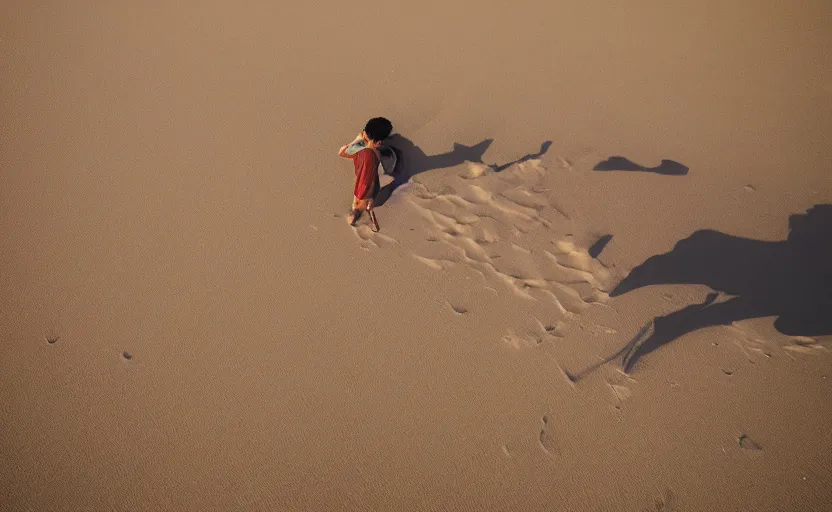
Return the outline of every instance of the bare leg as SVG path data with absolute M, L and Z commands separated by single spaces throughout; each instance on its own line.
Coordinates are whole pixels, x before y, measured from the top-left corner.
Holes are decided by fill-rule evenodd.
M 373 210 L 373 200 L 371 199 L 367 201 L 367 210 L 372 223 L 372 231 L 376 232 L 380 231 L 380 228 Z
M 365 208 L 364 201 L 354 197 L 352 204 L 352 209 L 350 213 L 346 219 L 348 224 L 354 226 L 360 217 L 362 213 Z

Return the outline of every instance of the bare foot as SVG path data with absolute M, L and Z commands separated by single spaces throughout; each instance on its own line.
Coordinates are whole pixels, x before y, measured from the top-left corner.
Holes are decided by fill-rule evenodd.
M 356 221 L 357 221 L 360 216 L 361 212 L 356 210 L 353 210 L 346 218 L 347 223 L 352 226 L 355 226 Z

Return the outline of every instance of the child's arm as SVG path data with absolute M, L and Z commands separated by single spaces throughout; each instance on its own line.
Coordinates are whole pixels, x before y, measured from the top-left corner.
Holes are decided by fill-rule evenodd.
M 357 136 L 352 142 L 344 146 L 339 149 L 338 156 L 345 158 L 352 159 L 354 158 L 354 155 L 350 155 L 346 153 L 346 150 L 352 145 L 360 141 L 364 140 L 363 136 L 363 132 Z
M 350 155 L 346 153 L 346 151 L 351 144 L 347 144 L 349 145 L 342 146 L 339 150 L 338 155 L 339 157 L 348 158 L 352 159 L 354 155 Z

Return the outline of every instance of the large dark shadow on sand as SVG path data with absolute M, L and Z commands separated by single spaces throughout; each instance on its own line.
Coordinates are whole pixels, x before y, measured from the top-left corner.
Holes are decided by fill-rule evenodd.
M 386 141 L 399 152 L 399 161 L 396 167 L 392 182 L 382 187 L 375 200 L 376 206 L 383 206 L 395 190 L 406 183 L 413 177 L 424 172 L 452 167 L 466 162 L 483 163 L 483 156 L 493 142 L 493 139 L 486 139 L 472 146 L 454 143 L 451 151 L 433 155 L 428 155 L 418 146 L 409 139 L 399 134 L 394 134 Z M 489 165 L 494 172 L 499 172 L 517 163 L 542 156 L 549 148 L 551 142 L 547 141 L 542 144 L 539 152 L 526 155 L 519 159 L 502 165 Z
M 675 176 L 687 175 L 689 169 L 687 166 L 672 160 L 663 159 L 660 165 L 655 167 L 648 167 L 642 166 L 626 158 L 619 156 L 613 156 L 597 164 L 593 169 L 595 171 L 625 171 L 644 172 Z
M 789 236 L 783 241 L 769 242 L 738 237 L 711 230 L 701 230 L 678 242 L 671 252 L 648 258 L 615 287 L 609 296 L 614 297 L 648 286 L 662 284 L 701 284 L 728 296 L 726 300 L 718 301 L 719 293 L 711 293 L 703 303 L 691 305 L 651 321 L 620 351 L 604 361 L 570 377 L 576 380 L 604 363 L 620 358 L 624 371 L 630 371 L 641 357 L 687 333 L 710 326 L 727 325 L 739 320 L 776 315 L 775 328 L 783 334 L 797 336 L 818 336 L 832 334 L 832 203 L 813 206 L 806 213 L 789 216 Z

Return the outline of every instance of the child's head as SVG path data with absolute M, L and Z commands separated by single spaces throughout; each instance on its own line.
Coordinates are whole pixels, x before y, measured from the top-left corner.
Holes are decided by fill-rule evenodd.
M 392 133 L 392 124 L 388 119 L 381 117 L 377 117 L 369 120 L 365 126 L 364 131 L 366 138 L 378 145 Z

